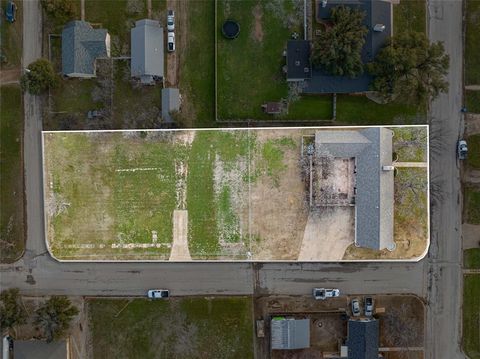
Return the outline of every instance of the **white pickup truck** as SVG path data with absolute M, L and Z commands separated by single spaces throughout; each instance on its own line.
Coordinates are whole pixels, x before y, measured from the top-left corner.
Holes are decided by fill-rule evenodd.
M 314 288 L 313 291 L 313 297 L 317 300 L 324 300 L 328 298 L 339 297 L 340 293 L 339 289 L 332 289 L 318 288 Z

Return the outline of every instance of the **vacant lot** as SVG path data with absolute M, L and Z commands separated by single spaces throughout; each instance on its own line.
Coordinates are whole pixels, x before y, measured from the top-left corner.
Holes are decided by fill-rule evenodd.
M 47 218 L 48 240 L 55 256 L 61 259 L 147 259 L 170 260 L 170 248 L 183 242 L 183 251 L 194 259 L 215 260 L 296 260 L 300 252 L 309 216 L 306 181 L 306 159 L 302 154 L 302 144 L 321 128 L 299 129 L 204 130 L 95 132 L 44 132 L 45 180 L 45 205 Z M 419 255 L 425 247 L 427 218 L 426 168 L 401 168 L 395 180 L 396 222 L 396 237 L 399 250 L 387 255 L 393 258 L 405 258 Z M 416 135 L 403 133 L 403 137 L 399 136 L 399 153 L 424 158 L 427 145 L 420 133 Z M 173 221 L 173 210 L 180 210 L 188 220 Z M 175 237 L 173 227 L 177 233 L 186 233 L 188 241 Z M 372 252 L 372 258 L 376 258 L 380 252 Z
M 466 18 L 465 52 L 465 81 L 467 85 L 480 85 L 480 65 L 478 61 L 478 54 L 480 51 L 480 33 L 478 30 L 480 26 L 480 1 L 474 0 L 466 0 L 466 10 L 465 14 Z
M 116 300 L 94 299 L 88 300 L 89 327 L 92 346 L 93 358 L 195 358 L 253 358 L 252 298 L 240 297 L 232 297 L 227 299 L 209 298 L 170 299 L 166 301 L 149 301 L 140 299 L 132 300 L 129 304 L 128 300 Z
M 20 88 L 15 85 L 0 87 L 0 195 L 1 199 L 0 222 L 0 262 L 10 262 L 15 260 L 23 253 L 24 247 L 24 196 L 22 148 L 23 138 L 23 107 L 22 96 Z
M 476 274 L 464 275 L 463 318 L 463 348 L 465 352 L 470 359 L 480 359 L 480 328 L 478 324 L 480 320 L 480 275 Z

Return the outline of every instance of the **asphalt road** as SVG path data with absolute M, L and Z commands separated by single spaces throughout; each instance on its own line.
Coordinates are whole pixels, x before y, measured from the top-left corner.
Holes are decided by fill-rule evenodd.
M 428 276 L 427 297 L 429 304 L 427 311 L 427 359 L 445 358 L 453 359 L 466 357 L 460 352 L 461 336 L 461 306 L 463 294 L 461 263 L 462 248 L 461 229 L 462 199 L 460 181 L 460 165 L 456 157 L 456 142 L 463 133 L 464 125 L 461 110 L 463 98 L 462 94 L 463 78 L 462 1 L 458 0 L 448 1 L 430 1 L 428 6 L 429 18 L 429 34 L 431 41 L 443 41 L 446 51 L 450 57 L 450 68 L 448 76 L 449 92 L 441 95 L 432 105 L 430 114 L 431 128 L 431 173 L 432 191 L 431 246 L 428 260 L 425 268 Z
M 41 108 L 37 97 L 25 96 L 25 162 L 28 238 L 26 255 L 13 265 L 0 265 L 0 288 L 18 286 L 25 295 L 63 294 L 72 295 L 108 295 L 112 296 L 143 295 L 149 287 L 168 287 L 174 295 L 280 294 L 307 295 L 314 286 L 338 287 L 345 294 L 368 293 L 415 293 L 428 301 L 426 341 L 426 357 L 430 359 L 454 359 L 463 357 L 460 351 L 462 278 L 460 269 L 461 243 L 461 203 L 459 169 L 455 156 L 455 144 L 463 128 L 462 118 L 459 112 L 461 101 L 462 42 L 461 37 L 461 1 L 436 1 L 429 4 L 430 21 L 429 26 L 430 37 L 434 40 L 442 40 L 451 58 L 451 69 L 448 77 L 450 84 L 449 92 L 434 102 L 431 112 L 433 143 L 431 176 L 435 191 L 432 207 L 432 245 L 428 258 L 418 263 L 332 264 L 273 264 L 131 263 L 126 264 L 104 263 L 58 263 L 46 254 L 43 233 L 41 158 L 40 134 L 41 128 Z M 41 14 L 37 0 L 24 1 L 24 65 L 41 56 Z

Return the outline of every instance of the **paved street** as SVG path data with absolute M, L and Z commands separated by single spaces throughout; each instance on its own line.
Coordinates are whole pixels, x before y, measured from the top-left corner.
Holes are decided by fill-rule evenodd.
M 104 263 L 58 263 L 45 254 L 43 230 L 40 131 L 41 127 L 40 104 L 36 97 L 25 95 L 25 162 L 28 236 L 26 256 L 13 265 L 0 265 L 0 284 L 2 288 L 16 286 L 28 295 L 60 294 L 77 295 L 144 295 L 146 289 L 160 286 L 169 288 L 173 295 L 260 294 L 309 294 L 312 287 L 319 285 L 337 287 L 344 293 L 414 293 L 428 299 L 426 343 L 427 359 L 454 359 L 463 357 L 460 351 L 462 278 L 460 265 L 461 247 L 461 203 L 459 169 L 455 156 L 455 143 L 462 131 L 463 125 L 459 110 L 462 104 L 461 95 L 462 78 L 461 1 L 434 1 L 429 4 L 429 30 L 431 39 L 444 41 L 451 63 L 449 92 L 434 102 L 431 113 L 432 153 L 431 179 L 434 191 L 432 205 L 432 244 L 428 259 L 418 263 L 334 264 L 217 264 L 133 263 L 126 264 Z M 24 66 L 41 55 L 41 14 L 37 0 L 24 1 Z
M 458 0 L 451 1 L 429 1 L 428 13 L 430 17 L 429 26 L 429 36 L 432 41 L 443 41 L 446 50 L 450 57 L 450 70 L 448 75 L 449 87 L 448 93 L 441 95 L 432 105 L 431 114 L 431 177 L 432 187 L 437 193 L 432 194 L 432 226 L 431 245 L 428 262 L 425 268 L 428 273 L 428 300 L 430 304 L 427 313 L 427 357 L 432 359 L 443 358 L 453 359 L 465 357 L 460 350 L 461 332 L 462 274 L 460 265 L 462 252 L 461 243 L 461 194 L 459 164 L 456 158 L 456 142 L 463 132 L 463 117 L 460 112 L 462 105 L 462 73 L 463 69 L 462 30 L 462 1 Z

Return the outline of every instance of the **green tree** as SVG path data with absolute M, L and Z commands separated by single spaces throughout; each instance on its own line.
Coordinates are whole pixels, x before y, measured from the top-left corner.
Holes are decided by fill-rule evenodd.
M 19 293 L 19 289 L 15 288 L 12 288 L 7 290 L 2 291 L 0 295 L 0 329 L 2 333 L 5 329 L 10 329 L 17 325 L 25 324 L 27 318 L 27 314 L 21 302 L 20 294 Z
M 26 72 L 22 75 L 21 80 L 21 84 L 23 91 L 26 91 L 34 95 L 38 95 L 43 93 L 49 88 L 53 88 L 58 85 L 58 81 L 59 76 L 55 72 L 52 63 L 46 59 L 40 58 L 28 66 Z
M 448 83 L 445 79 L 449 66 L 449 57 L 445 52 L 442 42 L 430 43 L 425 34 L 416 32 L 406 32 L 393 37 L 378 53 L 373 63 L 368 65 L 368 71 L 375 77 L 370 88 L 378 92 L 387 100 L 397 99 L 401 102 L 420 105 L 432 100 L 448 89 Z
M 41 0 L 41 4 L 47 16 L 56 26 L 63 25 L 69 21 L 74 19 L 75 13 L 74 2 L 71 0 Z
M 326 24 L 326 30 L 321 32 L 319 36 L 315 37 L 312 48 L 312 63 L 323 68 L 329 73 L 333 75 L 355 77 L 363 73 L 363 65 L 361 57 L 361 51 L 365 43 L 365 38 L 369 30 L 363 24 L 365 12 L 345 6 L 338 6 L 331 9 L 331 24 Z
M 69 328 L 71 321 L 79 312 L 77 309 L 66 296 L 53 296 L 40 307 L 36 310 L 35 315 L 34 324 L 42 331 L 48 343 L 53 340 L 62 338 Z

